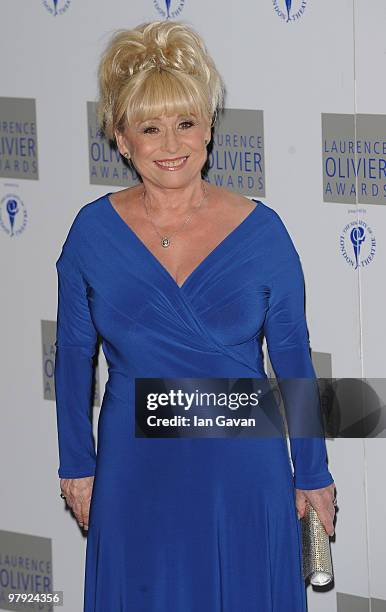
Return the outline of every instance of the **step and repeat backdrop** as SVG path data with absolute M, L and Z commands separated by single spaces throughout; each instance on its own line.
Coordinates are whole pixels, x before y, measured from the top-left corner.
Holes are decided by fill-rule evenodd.
M 384 78 L 386 6 L 382 0 L 241 0 L 168 0 L 109 0 L 2 0 L 0 11 L 1 75 L 0 84 L 0 202 L 2 422 L 0 452 L 0 610 L 30 609 L 8 601 L 8 593 L 43 589 L 64 591 L 64 612 L 81 611 L 86 539 L 59 494 L 54 382 L 57 283 L 55 264 L 70 225 L 80 207 L 104 194 L 135 183 L 136 178 L 100 134 L 95 118 L 97 59 L 113 31 L 160 19 L 181 20 L 193 26 L 203 37 L 228 87 L 225 111 L 217 127 L 210 156 L 208 180 L 268 204 L 282 216 L 300 255 L 306 282 L 306 308 L 314 365 L 320 377 L 351 380 L 353 404 L 369 381 L 382 383 L 385 372 L 384 347 L 386 343 L 384 270 L 386 263 L 386 83 Z M 308 608 L 313 612 L 386 612 L 386 584 L 384 570 L 386 491 L 382 485 L 386 458 L 385 428 L 379 421 L 363 427 L 363 437 L 349 435 L 355 428 L 356 410 L 343 435 L 327 439 L 329 466 L 336 480 L 339 506 L 335 537 L 331 544 L 335 576 L 333 587 L 317 591 L 307 586 Z M 95 371 L 94 436 L 108 371 L 102 350 Z

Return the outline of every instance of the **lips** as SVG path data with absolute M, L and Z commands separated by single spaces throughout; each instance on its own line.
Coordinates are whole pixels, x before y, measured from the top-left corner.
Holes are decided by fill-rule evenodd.
M 176 158 L 172 159 L 168 159 L 156 160 L 154 162 L 160 169 L 168 171 L 175 171 L 181 168 L 185 165 L 187 161 L 189 156 L 185 156 L 183 157 Z

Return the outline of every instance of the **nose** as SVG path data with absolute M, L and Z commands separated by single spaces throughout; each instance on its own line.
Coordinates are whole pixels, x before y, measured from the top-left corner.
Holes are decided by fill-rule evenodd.
M 173 127 L 171 127 L 166 129 L 164 137 L 164 141 L 163 146 L 164 150 L 170 153 L 174 153 L 178 151 L 179 144 L 178 141 L 178 136 L 175 131 Z

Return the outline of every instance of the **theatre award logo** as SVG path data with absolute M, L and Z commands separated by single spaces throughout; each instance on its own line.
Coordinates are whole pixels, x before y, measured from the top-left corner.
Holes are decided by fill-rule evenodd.
M 114 146 L 106 139 L 101 130 L 97 121 L 96 104 L 94 101 L 87 101 L 87 108 L 88 134 L 89 163 L 90 183 L 98 185 L 121 186 L 132 186 L 139 183 L 138 175 L 132 165 L 124 161 L 116 146 Z
M 386 115 L 364 114 L 348 114 L 322 113 L 322 148 L 323 180 L 323 202 L 330 202 L 352 204 L 361 204 L 386 205 L 386 139 L 382 136 L 386 129 Z
M 376 240 L 373 229 L 362 219 L 354 220 L 346 224 L 341 233 L 339 240 L 339 247 L 342 256 L 350 267 L 354 270 L 367 267 L 374 259 L 376 250 Z
M 39 176 L 38 169 L 38 141 L 36 117 L 36 99 L 26 98 L 0 97 L 0 177 L 33 180 L 38 180 Z
M 153 0 L 154 7 L 161 16 L 165 19 L 169 19 L 178 18 L 181 14 L 183 10 L 185 4 L 185 0 Z
M 0 610 L 25 611 L 56 612 L 60 608 L 53 605 L 54 600 L 46 595 L 53 592 L 53 566 L 52 539 L 34 534 L 0 530 Z M 63 594 L 60 602 L 63 607 Z
M 69 8 L 72 0 L 43 0 L 43 5 L 50 14 L 54 16 L 59 16 L 65 13 Z
M 293 23 L 299 20 L 303 15 L 305 11 L 307 4 L 307 0 L 272 0 L 274 10 L 278 17 L 282 19 L 286 23 Z
M 28 216 L 26 209 L 20 197 L 16 194 L 10 193 L 3 197 L 0 202 L 0 226 L 7 235 L 12 238 L 20 235 L 25 229 L 27 224 Z
M 227 109 L 223 110 L 216 123 L 211 150 L 208 154 L 207 167 L 207 180 L 214 185 L 235 191 L 246 196 L 265 197 L 265 163 L 264 118 L 263 110 L 239 109 Z
M 51 400 L 55 400 L 54 370 L 55 362 L 56 348 L 55 344 L 56 338 L 56 321 L 50 320 L 41 320 L 42 357 L 43 361 L 42 365 L 43 369 L 43 385 L 44 399 Z

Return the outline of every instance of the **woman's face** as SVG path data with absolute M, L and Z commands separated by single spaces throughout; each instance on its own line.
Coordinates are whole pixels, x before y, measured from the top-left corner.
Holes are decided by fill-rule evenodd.
M 206 138 L 208 143 L 211 135 L 210 125 L 205 119 L 199 118 L 193 114 L 186 115 L 162 116 L 144 121 L 127 127 L 123 134 L 116 133 L 118 146 L 121 153 L 128 152 L 137 171 L 145 182 L 147 180 L 160 187 L 169 188 L 183 187 L 199 176 L 207 158 Z

